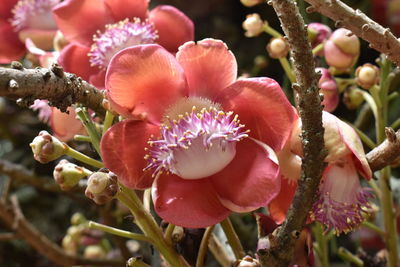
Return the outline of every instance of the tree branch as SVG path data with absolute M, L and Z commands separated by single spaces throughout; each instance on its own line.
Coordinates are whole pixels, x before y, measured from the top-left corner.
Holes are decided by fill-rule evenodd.
M 310 210 L 319 185 L 324 165 L 324 160 L 326 153 L 324 147 L 324 129 L 322 125 L 322 112 L 321 99 L 319 95 L 319 90 L 317 86 L 318 77 L 315 71 L 315 65 L 310 45 L 307 38 L 307 32 L 304 23 L 294 0 L 272 0 L 272 5 L 279 18 L 282 28 L 287 36 L 291 51 L 297 83 L 292 86 L 298 92 L 298 108 L 302 123 L 302 140 L 304 155 L 302 163 L 302 172 L 294 198 L 289 210 L 285 221 L 276 234 L 270 237 L 271 245 L 269 250 L 260 251 L 260 259 L 263 266 L 288 266 L 293 256 L 294 245 L 305 223 L 309 210 Z
M 369 164 L 372 171 L 377 171 L 387 166 L 400 157 L 400 129 L 396 133 L 392 128 L 386 127 L 385 131 L 387 139 L 383 142 L 377 147 L 371 151 L 366 155 Z
M 59 108 L 64 111 L 68 107 L 77 102 L 83 104 L 97 113 L 104 114 L 104 109 L 102 105 L 103 95 L 100 91 L 90 84 L 73 74 L 65 72 L 59 65 L 55 64 L 49 69 L 44 68 L 26 69 L 18 62 L 13 62 L 10 68 L 6 68 L 0 67 L 0 96 L 17 100 L 22 104 L 28 106 L 32 104 L 35 99 L 44 99 L 49 100 L 51 105 Z
M 370 43 L 370 47 L 375 49 L 380 52 L 386 54 L 390 60 L 394 62 L 398 66 L 400 66 L 400 42 L 392 33 L 388 28 L 384 28 L 359 10 L 355 10 L 345 4 L 339 0 L 304 0 L 313 6 L 307 8 L 308 13 L 316 11 L 330 18 L 336 22 L 336 27 L 343 27 L 350 30 L 359 37 Z

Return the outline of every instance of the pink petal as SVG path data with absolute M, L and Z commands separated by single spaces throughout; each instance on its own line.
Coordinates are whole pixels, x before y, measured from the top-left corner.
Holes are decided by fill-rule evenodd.
M 77 134 L 81 134 L 85 133 L 84 127 L 80 121 L 76 118 L 76 114 L 74 108 L 70 107 L 66 110 L 70 113 L 69 114 L 62 112 L 53 106 L 50 120 L 50 124 L 52 129 L 54 133 L 60 140 L 65 142 L 71 140 Z
M 100 72 L 96 74 L 91 76 L 89 80 L 89 82 L 95 86 L 97 88 L 101 90 L 104 90 L 105 88 L 105 78 L 106 72 L 105 70 L 101 70 Z
M 126 19 L 130 19 L 130 20 L 136 17 L 141 19 L 142 21 L 146 18 L 149 0 L 132 0 L 128 1 L 124 0 L 104 0 L 105 4 L 109 9 L 111 12 L 112 16 L 115 21 L 118 21 Z
M 278 195 L 269 203 L 268 208 L 270 215 L 277 224 L 281 224 L 285 219 L 286 218 L 286 214 L 294 197 L 295 191 L 297 187 L 297 183 L 293 182 L 286 178 L 282 177 L 281 180 L 281 189 Z
M 14 32 L 13 27 L 8 23 L 4 22 L 0 19 L 0 64 L 7 64 L 14 60 L 19 60 L 23 56 L 25 52 L 25 48 L 24 44 L 20 41 L 16 32 Z
M 108 10 L 103 0 L 65 0 L 53 9 L 53 13 L 59 28 L 66 38 L 70 41 L 78 42 L 83 45 L 90 46 L 93 40 L 93 36 L 96 32 L 98 30 L 102 31 L 105 27 L 105 25 L 113 22 Z
M 202 228 L 210 226 L 220 222 L 230 214 L 230 211 L 221 204 L 209 179 L 185 180 L 175 175 L 160 175 L 155 181 L 153 185 L 152 195 L 155 209 L 158 215 L 167 222 L 177 225 L 189 228 Z
M 176 8 L 172 6 L 166 5 L 160 5 L 155 8 L 150 12 L 149 16 L 149 20 L 153 23 L 158 32 L 159 38 L 157 42 L 166 49 L 171 52 L 177 52 L 180 45 L 184 44 L 185 42 L 194 40 L 194 26 L 192 21 L 186 15 Z
M 186 96 L 186 83 L 183 71 L 173 56 L 160 46 L 152 44 L 153 45 L 141 45 L 128 48 L 115 55 L 111 61 L 106 76 L 106 84 L 107 94 L 114 110 L 125 115 L 144 117 L 155 123 L 159 122 L 166 109 L 174 103 L 181 97 Z
M 36 46 L 44 50 L 52 50 L 53 48 L 53 40 L 56 33 L 56 30 L 48 30 L 28 29 L 24 29 L 19 32 L 19 37 L 22 42 L 24 42 L 28 39 L 31 39 Z
M 62 50 L 58 59 L 59 64 L 63 67 L 65 71 L 73 73 L 87 81 L 89 81 L 91 76 L 97 74 L 100 70 L 96 67 L 92 67 L 90 64 L 88 54 L 91 48 L 84 46 L 82 46 L 71 43 L 66 46 Z
M 12 11 L 13 7 L 16 5 L 19 0 L 1 0 L 0 9 L 0 18 L 6 20 L 12 17 L 13 16 Z
M 240 212 L 244 212 L 251 211 L 260 207 L 265 206 L 279 193 L 281 185 L 279 167 L 274 152 L 266 145 L 249 139 L 245 139 L 237 143 L 236 148 L 236 156 L 227 167 L 220 172 L 209 177 L 223 205 L 233 211 Z
M 158 136 L 159 132 L 159 128 L 158 127 L 143 121 L 125 120 L 111 127 L 103 136 L 101 140 L 101 152 L 104 165 L 118 176 L 119 181 L 129 188 L 136 189 L 142 189 L 150 187 L 153 181 L 152 175 L 151 171 L 143 172 L 143 168 L 147 167 L 147 162 L 144 158 L 146 151 L 143 149 L 147 146 L 147 142 L 151 134 Z
M 205 39 L 196 43 L 192 42 L 189 42 L 180 47 L 179 51 L 176 56 L 179 63 L 181 64 L 185 71 L 189 87 L 189 96 L 198 96 L 207 98 L 214 100 L 217 94 L 236 80 L 237 72 L 237 64 L 234 56 L 232 53 L 222 41 L 211 39 Z
M 251 131 L 250 136 L 270 146 L 275 150 L 282 149 L 290 135 L 293 124 L 297 116 L 292 106 L 287 99 L 278 83 L 272 79 L 268 78 L 252 78 L 239 80 L 221 92 L 220 96 L 216 101 L 222 103 L 223 109 L 227 111 L 231 110 L 238 114 L 241 122 Z

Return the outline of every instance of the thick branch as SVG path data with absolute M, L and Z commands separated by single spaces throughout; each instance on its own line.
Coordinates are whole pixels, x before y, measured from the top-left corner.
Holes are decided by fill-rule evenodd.
M 298 237 L 305 223 L 309 210 L 310 210 L 319 185 L 324 165 L 325 152 L 323 135 L 324 131 L 322 124 L 322 110 L 321 101 L 317 85 L 318 77 L 315 71 L 315 66 L 311 48 L 307 39 L 307 32 L 302 18 L 296 5 L 294 0 L 271 0 L 272 4 L 280 20 L 283 29 L 288 39 L 290 45 L 297 82 L 293 87 L 298 93 L 298 108 L 302 123 L 302 139 L 304 155 L 302 163 L 302 172 L 295 195 L 294 199 L 289 210 L 285 221 L 276 236 L 271 236 L 271 249 L 263 252 L 260 258 L 263 266 L 288 266 L 292 258 L 295 242 Z
M 100 114 L 104 114 L 104 109 L 102 105 L 103 95 L 100 91 L 90 84 L 73 74 L 64 72 L 62 68 L 55 64 L 49 69 L 43 68 L 27 69 L 23 68 L 21 64 L 17 62 L 13 62 L 10 68 L 4 68 L 0 67 L 0 96 L 18 100 L 23 104 L 28 105 L 32 104 L 35 99 L 45 99 L 49 100 L 52 106 L 55 106 L 65 111 L 67 107 L 75 103 L 81 103 Z
M 64 266 L 66 267 L 78 265 L 107 266 L 125 266 L 122 262 L 115 260 L 103 260 L 89 259 L 71 255 L 65 253 L 62 248 L 58 246 L 41 233 L 22 216 L 18 216 L 18 212 L 13 209 L 2 201 L 0 201 L 0 218 L 10 229 L 14 230 L 16 235 L 30 244 L 33 248 L 53 262 L 60 266 Z
M 400 157 L 400 129 L 396 132 L 391 128 L 386 128 L 385 131 L 387 139 L 374 149 L 367 154 L 367 159 L 369 163 L 370 167 L 373 171 L 377 171 L 387 166 Z
M 343 27 L 351 30 L 354 34 L 370 43 L 370 47 L 375 49 L 380 52 L 386 54 L 390 60 L 394 62 L 398 66 L 400 66 L 400 42 L 391 32 L 388 28 L 384 28 L 379 24 L 372 20 L 362 12 L 359 9 L 355 10 L 345 4 L 339 0 L 304 0 L 313 6 L 306 8 L 310 12 L 316 11 L 336 21 L 336 27 Z

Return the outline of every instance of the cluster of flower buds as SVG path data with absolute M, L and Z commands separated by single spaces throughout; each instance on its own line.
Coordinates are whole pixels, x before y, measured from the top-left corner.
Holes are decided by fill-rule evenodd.
M 324 106 L 324 110 L 330 112 L 331 112 L 336 109 L 337 106 L 339 102 L 339 95 L 336 82 L 332 75 L 330 73 L 328 69 L 324 68 L 317 68 L 316 71 L 321 73 L 321 76 L 319 80 L 318 85 L 321 90 L 319 91 L 324 95 L 324 99 L 322 103 Z
M 57 184 L 59 184 L 61 189 L 65 191 L 69 190 L 73 187 L 77 185 L 82 178 L 86 177 L 89 171 L 84 168 L 72 163 L 67 160 L 63 159 L 56 166 L 53 172 L 53 176 Z
M 267 48 L 268 53 L 271 58 L 277 59 L 286 57 L 290 49 L 289 46 L 288 42 L 282 37 L 278 38 L 272 38 L 268 44 L 266 48 Z
M 103 168 L 96 172 L 95 172 L 89 176 L 88 181 L 87 187 L 85 191 L 85 195 L 89 198 L 93 200 L 96 204 L 101 205 L 106 203 L 115 197 L 118 191 L 117 176 L 111 172 L 107 169 Z
M 373 86 L 377 84 L 379 81 L 379 72 L 380 74 L 378 67 L 375 66 L 369 63 L 367 63 L 357 68 L 355 73 L 356 77 L 356 83 L 360 86 L 365 89 L 369 89 Z
M 245 34 L 246 37 L 255 37 L 259 35 L 263 32 L 264 28 L 264 22 L 261 18 L 259 14 L 255 13 L 254 14 L 250 14 L 246 16 L 246 19 L 242 24 L 243 29 L 246 31 Z
M 38 136 L 34 138 L 30 145 L 34 154 L 34 158 L 38 161 L 42 163 L 47 163 L 56 159 L 64 155 L 68 147 L 58 139 L 50 134 L 46 131 L 41 131 Z

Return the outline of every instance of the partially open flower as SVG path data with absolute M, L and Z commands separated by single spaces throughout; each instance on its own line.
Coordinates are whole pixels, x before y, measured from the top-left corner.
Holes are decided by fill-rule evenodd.
M 251 7 L 261 3 L 264 1 L 261 0 L 240 0 L 243 5 L 247 7 Z
M 286 40 L 282 37 L 278 38 L 272 38 L 269 43 L 268 42 L 267 49 L 268 53 L 271 58 L 277 59 L 281 58 L 286 57 L 289 51 L 289 45 Z
M 369 63 L 367 63 L 357 68 L 355 73 L 356 77 L 356 83 L 360 86 L 365 89 L 369 89 L 370 88 L 379 82 L 379 68 Z
M 328 69 L 324 68 L 317 68 L 316 71 L 321 73 L 321 76 L 319 80 L 318 85 L 321 90 L 320 91 L 324 96 L 323 102 L 322 103 L 324 106 L 324 110 L 330 112 L 334 111 L 336 108 L 339 102 L 339 93 L 337 87 L 336 81 L 330 73 Z
M 117 176 L 115 174 L 104 169 L 102 169 L 96 172 L 89 176 L 88 181 L 87 187 L 85 191 L 85 195 L 89 198 L 93 200 L 96 204 L 101 205 L 106 203 L 113 199 L 118 192 Z
M 245 21 L 243 21 L 242 26 L 245 31 L 246 31 L 245 34 L 246 37 L 255 37 L 262 33 L 264 29 L 264 23 L 259 14 L 255 13 L 253 14 L 251 14 L 247 15 Z
M 309 40 L 310 40 L 312 48 L 314 48 L 320 44 L 324 43 L 330 36 L 332 32 L 330 28 L 326 25 L 321 23 L 309 23 L 307 27 Z M 323 50 L 322 50 L 316 55 L 323 56 Z
M 67 148 L 65 144 L 55 137 L 51 135 L 46 131 L 41 131 L 38 136 L 34 138 L 30 145 L 34 154 L 34 158 L 38 161 L 42 163 L 47 163 L 56 159 L 60 157 L 65 154 Z
M 89 171 L 84 169 L 84 168 L 72 163 L 67 160 L 63 159 L 56 166 L 53 172 L 53 176 L 57 184 L 59 184 L 60 188 L 65 191 L 69 190 L 73 187 L 78 184 L 81 179 L 87 176 L 88 172 Z
M 360 42 L 357 36 L 350 31 L 341 27 L 340 29 L 335 30 L 328 40 L 325 42 L 324 51 L 325 58 L 328 64 L 333 67 L 341 71 L 345 71 L 352 67 L 356 62 L 359 56 L 360 52 Z

